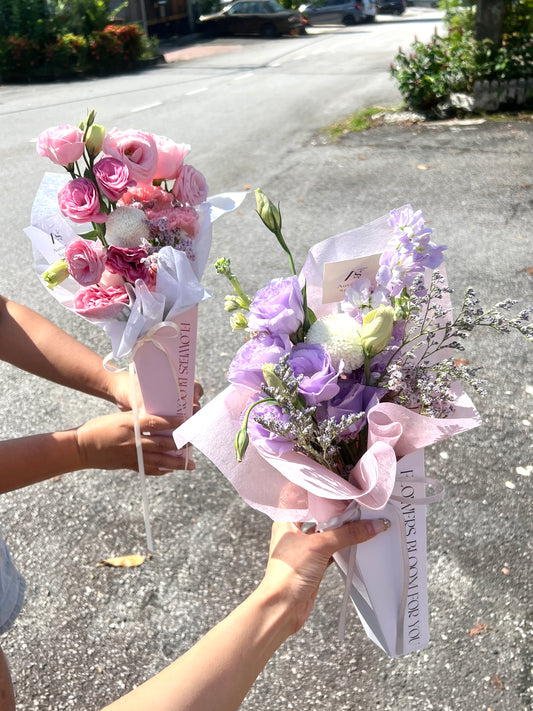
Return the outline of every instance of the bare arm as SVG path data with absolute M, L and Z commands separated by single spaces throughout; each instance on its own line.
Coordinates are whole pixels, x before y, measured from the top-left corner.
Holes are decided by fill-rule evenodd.
M 0 494 L 19 488 L 68 472 L 91 468 L 104 469 L 138 469 L 133 415 L 130 411 L 95 418 L 78 427 L 65 431 L 34 435 L 0 442 Z M 178 427 L 182 420 L 177 417 L 162 417 L 142 414 L 139 419 L 145 471 L 151 475 L 159 475 L 175 469 L 194 469 L 192 458 L 183 451 L 177 452 L 172 436 L 167 432 Z
M 28 308 L 0 296 L 0 359 L 29 372 L 60 384 L 115 403 L 123 409 L 130 409 L 129 390 L 129 377 L 127 373 L 112 373 L 104 369 L 101 358 L 95 353 L 42 316 Z
M 362 543 L 388 528 L 388 523 L 379 518 L 376 522 L 362 521 L 348 524 L 338 529 L 318 534 L 303 534 L 294 523 L 274 523 L 268 564 L 264 579 L 256 590 L 224 620 L 215 627 L 183 656 L 150 680 L 109 706 L 104 711 L 187 711 L 236 711 L 258 675 L 280 645 L 303 625 L 309 614 L 317 594 L 319 585 L 334 552 L 351 545 Z

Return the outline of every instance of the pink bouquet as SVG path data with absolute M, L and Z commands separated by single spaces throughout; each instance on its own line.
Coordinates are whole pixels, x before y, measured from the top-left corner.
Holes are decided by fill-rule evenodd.
M 280 211 L 258 190 L 257 205 L 260 216 L 288 255 L 293 276 L 273 279 L 251 298 L 246 295 L 227 259 L 217 260 L 216 269 L 230 280 L 235 292 L 226 298 L 226 310 L 233 311 L 232 328 L 246 331 L 248 339 L 234 357 L 227 376 L 232 385 L 174 433 L 178 446 L 190 441 L 217 465 L 248 504 L 277 520 L 313 522 L 323 529 L 357 518 L 388 517 L 392 529 L 356 550 L 343 551 L 335 557 L 346 582 L 341 628 L 350 596 L 370 638 L 392 657 L 423 648 L 429 642 L 426 566 L 425 506 L 443 497 L 440 483 L 425 476 L 423 454 L 424 447 L 481 424 L 475 408 L 457 383 L 462 380 L 482 392 L 476 371 L 452 356 L 471 329 L 485 324 L 505 333 L 514 328 L 533 341 L 533 326 L 527 322 L 531 308 L 510 319 L 504 314 L 513 304 L 508 300 L 486 311 L 480 307 L 473 291 L 468 289 L 460 314 L 453 318 L 442 262 L 444 247 L 435 244 L 421 214 L 407 205 L 364 227 L 331 238 L 312 247 L 299 277 L 281 230 Z
M 63 305 L 104 329 L 110 335 L 114 357 L 133 354 L 147 411 L 156 414 L 192 414 L 197 304 L 208 296 L 200 282 L 211 245 L 211 223 L 224 212 L 234 209 L 242 199 L 242 195 L 226 195 L 207 198 L 208 188 L 204 176 L 185 161 L 190 151 L 190 145 L 176 143 L 169 138 L 136 130 L 108 131 L 94 122 L 94 111 L 77 127 L 66 125 L 48 129 L 38 136 L 37 152 L 65 169 L 69 176 L 50 173 L 43 178 L 32 211 L 32 226 L 25 230 L 32 241 L 36 268 L 43 282 Z

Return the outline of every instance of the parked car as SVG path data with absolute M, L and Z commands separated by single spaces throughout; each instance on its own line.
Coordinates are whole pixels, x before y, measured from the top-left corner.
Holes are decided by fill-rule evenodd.
M 364 0 L 351 0 L 348 2 L 342 2 L 342 0 L 316 0 L 313 3 L 301 5 L 299 9 L 307 20 L 310 26 L 329 25 L 343 24 L 348 26 L 357 24 L 375 19 L 375 3 Z
M 400 15 L 404 13 L 406 8 L 406 0 L 378 0 L 378 13 L 385 14 Z
M 241 0 L 228 5 L 218 13 L 198 17 L 199 30 L 211 35 L 228 34 L 255 34 L 267 37 L 273 37 L 283 34 L 305 34 L 306 19 L 296 10 L 286 10 L 275 0 Z

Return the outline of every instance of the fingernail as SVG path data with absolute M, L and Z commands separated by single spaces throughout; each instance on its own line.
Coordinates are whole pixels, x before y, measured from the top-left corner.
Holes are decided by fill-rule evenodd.
M 391 522 L 387 519 L 374 519 L 367 521 L 367 529 L 370 534 L 373 535 L 380 533 L 387 530 L 391 527 Z

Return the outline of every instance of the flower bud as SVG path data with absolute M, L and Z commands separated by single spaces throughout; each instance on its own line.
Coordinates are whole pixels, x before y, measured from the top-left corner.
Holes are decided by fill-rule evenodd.
M 66 259 L 60 259 L 50 266 L 42 275 L 42 277 L 48 288 L 52 289 L 65 280 L 69 275 Z
M 249 443 L 249 438 L 246 427 L 239 429 L 236 435 L 234 442 L 235 449 L 236 455 L 236 460 L 241 463 Z
M 215 269 L 217 273 L 228 278 L 232 276 L 230 260 L 227 258 L 219 258 L 215 263 Z
M 283 383 L 282 381 L 275 372 L 276 364 L 274 363 L 265 363 L 262 367 L 263 376 L 266 383 L 270 388 L 279 389 L 280 387 L 283 388 Z
M 241 301 L 236 295 L 226 295 L 224 303 L 224 310 L 228 312 L 236 311 L 237 310 L 243 308 Z
M 259 188 L 255 190 L 257 211 L 266 227 L 275 234 L 281 232 L 281 228 L 282 224 L 280 211 Z
M 377 309 L 375 309 L 364 316 L 360 334 L 360 339 L 363 350 L 367 357 L 372 358 L 386 348 L 390 340 L 394 324 L 394 314 L 392 306 L 382 306 Z
M 86 141 L 86 148 L 90 156 L 94 158 L 100 153 L 105 135 L 105 130 L 103 126 L 93 123 L 87 132 Z
M 248 327 L 248 322 L 245 316 L 240 312 L 233 315 L 230 319 L 230 323 L 232 330 L 244 330 Z

